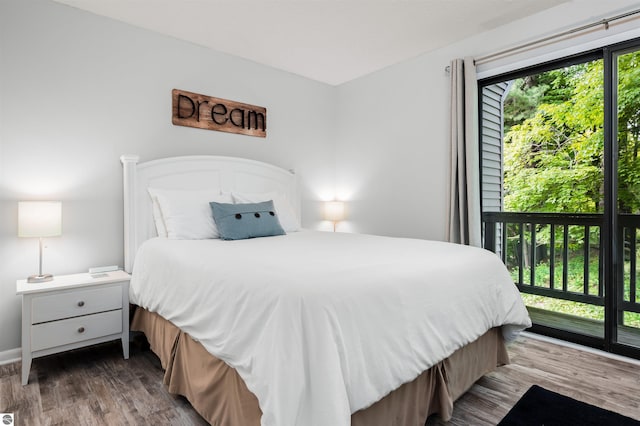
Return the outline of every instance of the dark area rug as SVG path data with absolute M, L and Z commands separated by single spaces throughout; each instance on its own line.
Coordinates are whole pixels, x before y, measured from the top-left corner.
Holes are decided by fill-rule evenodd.
M 498 425 L 500 426 L 566 426 L 570 425 L 589 426 L 640 426 L 640 421 L 588 404 L 548 390 L 533 384 Z

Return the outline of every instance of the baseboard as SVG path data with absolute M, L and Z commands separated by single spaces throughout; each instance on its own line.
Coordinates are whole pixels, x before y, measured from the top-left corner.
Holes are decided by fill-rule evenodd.
M 534 333 L 524 331 L 520 334 L 526 337 L 551 343 L 580 350 L 616 360 L 621 361 L 640 366 L 640 360 L 638 360 L 620 355 L 607 352 L 601 350 L 554 338 Z
M 14 348 L 16 349 L 12 349 L 0 352 L 0 365 L 10 364 L 11 363 L 16 362 L 21 360 L 21 348 Z

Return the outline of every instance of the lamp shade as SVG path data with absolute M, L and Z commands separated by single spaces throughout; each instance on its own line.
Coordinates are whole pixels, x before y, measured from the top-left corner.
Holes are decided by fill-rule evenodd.
M 62 232 L 62 213 L 60 201 L 23 201 L 18 203 L 18 237 L 49 237 L 60 236 Z
M 345 207 L 344 202 L 340 201 L 330 201 L 325 203 L 325 219 L 331 221 L 336 222 L 344 220 L 345 216 Z

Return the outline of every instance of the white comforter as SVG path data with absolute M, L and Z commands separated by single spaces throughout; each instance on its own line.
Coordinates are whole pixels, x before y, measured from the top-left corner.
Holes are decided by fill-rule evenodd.
M 166 318 L 201 343 L 212 354 L 234 367 L 258 399 L 264 426 L 346 426 L 350 424 L 350 414 L 371 404 L 480 336 L 492 327 L 503 326 L 503 334 L 509 339 L 531 324 L 519 294 L 506 269 L 497 256 L 485 250 L 441 242 L 351 234 L 304 231 L 283 236 L 236 241 L 151 239 L 141 246 L 136 256 L 130 292 L 131 301 Z

